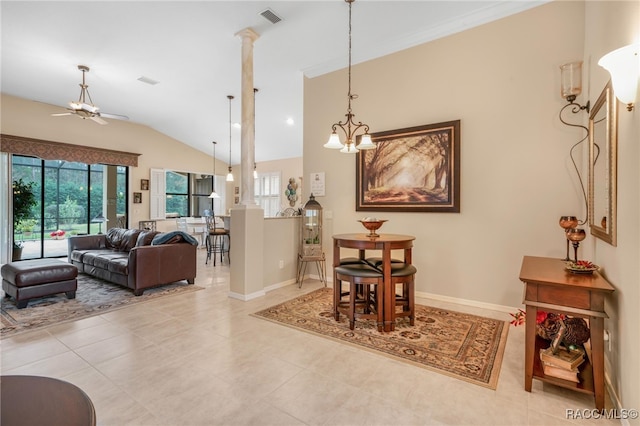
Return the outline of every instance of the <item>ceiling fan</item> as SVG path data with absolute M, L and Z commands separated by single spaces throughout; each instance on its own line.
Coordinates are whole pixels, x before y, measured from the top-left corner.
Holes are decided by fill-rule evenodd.
M 82 83 L 80 84 L 81 90 L 79 98 L 77 101 L 70 101 L 68 110 L 71 112 L 61 113 L 55 113 L 50 115 L 55 116 L 75 115 L 83 119 L 90 119 L 102 125 L 109 124 L 102 117 L 123 120 L 128 120 L 128 116 L 98 112 L 99 108 L 93 104 L 88 88 L 88 86 L 85 82 L 85 74 L 90 71 L 90 67 L 83 65 L 78 65 L 78 69 L 82 72 Z M 88 97 L 89 103 L 85 102 Z

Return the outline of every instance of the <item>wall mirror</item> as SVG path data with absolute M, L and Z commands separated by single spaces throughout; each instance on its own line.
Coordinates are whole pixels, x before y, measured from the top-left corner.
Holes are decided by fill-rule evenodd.
M 588 181 L 589 191 L 588 215 L 591 234 L 616 247 L 616 226 L 617 186 L 617 102 L 613 92 L 611 81 L 609 81 L 592 108 L 589 119 L 589 177 Z

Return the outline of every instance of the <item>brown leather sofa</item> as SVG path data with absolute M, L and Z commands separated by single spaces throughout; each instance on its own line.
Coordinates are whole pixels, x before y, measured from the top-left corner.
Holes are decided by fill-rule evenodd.
M 78 272 L 88 274 L 132 289 L 136 296 L 142 295 L 145 289 L 186 279 L 189 284 L 193 284 L 196 276 L 196 259 L 197 241 L 187 234 L 176 232 L 164 234 L 158 232 L 133 229 L 111 228 L 104 234 L 68 237 L 68 261 L 78 268 Z

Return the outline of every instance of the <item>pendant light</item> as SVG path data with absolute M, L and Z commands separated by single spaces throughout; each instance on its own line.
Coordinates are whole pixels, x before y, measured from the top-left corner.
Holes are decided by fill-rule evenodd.
M 231 95 L 226 96 L 229 100 L 229 162 L 228 173 L 226 177 L 226 181 L 229 182 L 233 182 L 234 180 L 231 164 L 231 142 L 232 138 L 231 131 L 232 133 L 231 111 L 231 101 L 235 97 Z
M 217 199 L 221 197 L 216 193 L 215 188 L 216 168 L 216 161 L 215 148 L 217 143 L 218 142 L 214 141 L 212 142 L 213 146 L 213 166 L 212 187 L 212 191 L 208 198 Z
M 331 149 L 339 149 L 343 153 L 355 153 L 359 150 L 372 149 L 376 148 L 376 145 L 372 143 L 371 137 L 369 133 L 369 126 L 361 122 L 355 122 L 351 106 L 351 101 L 357 99 L 357 95 L 351 93 L 351 35 L 352 31 L 351 27 L 352 3 L 356 0 L 345 0 L 349 5 L 349 29 L 348 68 L 348 107 L 345 122 L 337 122 L 332 125 L 332 132 L 327 143 L 323 147 Z M 361 137 L 360 142 L 357 146 L 355 141 L 356 133 L 361 127 L 365 132 Z M 340 128 L 344 133 L 346 137 L 345 144 L 342 144 L 337 133 L 337 128 Z

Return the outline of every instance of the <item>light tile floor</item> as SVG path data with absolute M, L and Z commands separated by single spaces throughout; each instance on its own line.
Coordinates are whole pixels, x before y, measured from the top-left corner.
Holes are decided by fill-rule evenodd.
M 586 421 L 566 419 L 566 409 L 593 409 L 593 398 L 536 381 L 530 394 L 524 390 L 524 328 L 511 326 L 497 390 L 491 390 L 320 337 L 252 317 L 251 313 L 320 287 L 320 282 L 307 279 L 301 289 L 292 285 L 270 292 L 264 297 L 245 302 L 229 298 L 229 267 L 204 265 L 205 253 L 199 249 L 197 285 L 206 289 L 124 308 L 101 315 L 18 335 L 1 341 L 1 374 L 25 374 L 51 376 L 74 383 L 85 391 L 95 404 L 98 425 L 483 425 L 576 425 Z M 418 298 L 417 302 L 507 320 L 507 314 Z M 599 425 L 620 424 L 614 420 L 598 420 Z

